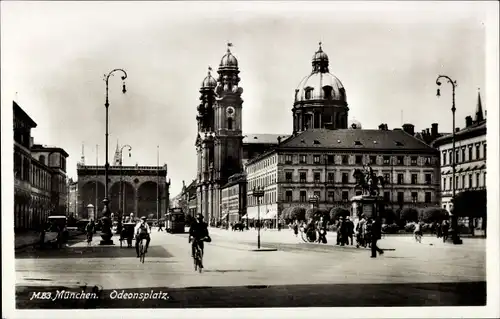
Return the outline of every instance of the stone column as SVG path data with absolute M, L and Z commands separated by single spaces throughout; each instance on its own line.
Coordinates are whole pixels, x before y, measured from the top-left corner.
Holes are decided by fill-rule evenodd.
M 134 204 L 134 217 L 141 217 L 139 216 L 138 215 L 138 209 L 139 199 L 139 195 L 138 188 L 135 189 Z M 130 216 L 130 214 L 132 212 L 128 212 Z
M 213 211 L 213 204 L 214 196 L 213 189 L 213 185 L 210 185 L 208 192 L 207 210 L 206 216 L 203 216 L 208 220 L 209 220 L 214 216 Z

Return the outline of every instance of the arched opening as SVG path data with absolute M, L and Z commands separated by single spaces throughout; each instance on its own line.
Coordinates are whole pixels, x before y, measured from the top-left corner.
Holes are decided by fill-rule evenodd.
M 157 217 L 156 213 L 157 211 L 157 182 L 148 181 L 141 184 L 138 189 L 138 209 L 137 216 L 144 216 L 148 218 L 152 217 L 156 219 Z M 158 205 L 158 212 L 161 212 L 161 201 Z
M 45 156 L 44 155 L 40 155 L 39 157 L 39 161 L 40 163 L 45 165 L 46 164 L 45 161 Z
M 120 182 L 118 181 L 113 184 L 110 189 L 109 196 L 110 202 L 110 206 L 113 212 L 118 215 L 121 211 L 123 217 L 131 214 L 129 213 L 134 213 L 135 207 L 135 190 L 133 186 L 128 182 L 122 181 L 122 184 L 120 188 Z
M 232 130 L 233 128 L 233 120 L 231 117 L 227 119 L 227 126 L 228 130 Z
M 330 86 L 325 86 L 323 87 L 324 97 L 326 99 L 331 99 L 333 98 L 332 94 L 333 88 Z
M 88 216 L 88 211 L 87 206 L 90 204 L 94 205 L 95 208 L 96 218 L 100 218 L 103 207 L 103 202 L 105 195 L 105 187 L 103 183 L 98 181 L 89 181 L 83 185 L 80 195 L 80 204 L 79 211 L 81 212 L 81 216 L 85 219 L 94 216 Z
M 340 99 L 344 101 L 346 100 L 346 93 L 344 88 L 340 88 L 339 91 L 340 95 Z
M 312 94 L 313 88 L 306 88 L 305 91 L 305 99 L 307 99 L 308 100 L 312 98 Z

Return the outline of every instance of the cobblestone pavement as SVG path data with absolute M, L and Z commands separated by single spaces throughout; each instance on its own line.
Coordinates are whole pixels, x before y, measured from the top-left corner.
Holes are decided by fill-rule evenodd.
M 289 232 L 289 239 L 281 240 L 285 233 L 269 231 L 262 235 L 263 247 L 276 247 L 279 251 L 263 252 L 250 251 L 255 247 L 255 239 L 252 233 L 236 233 L 224 230 L 211 230 L 212 243 L 206 244 L 204 262 L 206 268 L 202 274 L 194 272 L 187 234 L 169 234 L 154 231 L 150 248 L 143 265 L 136 257 L 134 249 L 120 248 L 117 239 L 114 246 L 98 246 L 99 238 L 95 238 L 90 248 L 82 238 L 72 240 L 68 247 L 58 251 L 50 250 L 41 251 L 30 248 L 16 252 L 16 286 L 17 306 L 22 308 L 45 307 L 124 307 L 123 301 L 109 299 L 109 295 L 115 288 L 136 291 L 163 290 L 172 295 L 172 300 L 140 301 L 129 302 L 130 307 L 210 307 L 223 306 L 230 307 L 259 305 L 278 306 L 404 305 L 439 305 L 480 304 L 485 301 L 485 240 L 464 241 L 465 245 L 457 246 L 430 241 L 419 244 L 406 237 L 399 238 L 387 237 L 380 242 L 380 247 L 390 249 L 383 255 L 375 259 L 370 258 L 368 250 L 330 245 L 309 244 L 301 242 Z M 54 291 L 62 287 L 76 292 L 86 286 L 91 287 L 95 285 L 102 287 L 104 299 L 95 304 L 54 302 L 29 300 L 33 292 L 42 289 Z M 222 306 L 217 298 L 226 298 Z

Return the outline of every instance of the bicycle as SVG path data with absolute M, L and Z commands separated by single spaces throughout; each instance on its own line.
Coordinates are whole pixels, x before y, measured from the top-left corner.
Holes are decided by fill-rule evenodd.
M 203 252 L 201 248 L 199 243 L 202 241 L 206 241 L 208 242 L 210 241 L 209 237 L 204 237 L 204 238 L 197 240 L 195 239 L 194 247 L 195 245 L 195 247 L 193 259 L 194 263 L 194 269 L 195 271 L 199 271 L 199 273 L 201 273 L 203 268 L 204 268 L 203 263 Z
M 141 238 L 139 244 L 139 249 L 140 257 L 139 259 L 140 263 L 144 263 L 145 259 L 145 253 L 146 255 L 145 248 L 146 250 L 146 245 L 144 241 L 146 241 L 146 238 Z

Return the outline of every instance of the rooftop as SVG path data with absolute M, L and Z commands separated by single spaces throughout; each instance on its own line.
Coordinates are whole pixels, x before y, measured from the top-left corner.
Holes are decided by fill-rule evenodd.
M 390 150 L 417 151 L 435 153 L 436 150 L 421 140 L 407 133 L 400 129 L 390 130 L 376 130 L 372 129 L 368 130 L 356 129 L 358 130 L 346 129 L 331 130 L 327 129 L 310 129 L 289 138 L 279 145 L 279 150 L 296 149 L 328 149 L 351 150 Z M 247 164 L 255 162 L 275 151 L 274 149 L 250 160 Z
M 463 129 L 462 129 L 455 133 L 455 136 L 458 140 L 462 137 L 472 135 L 477 133 L 478 135 L 486 133 L 486 120 L 483 121 L 478 123 L 475 123 L 472 125 Z M 437 147 L 450 141 L 451 141 L 453 135 L 454 134 L 450 133 L 440 137 L 433 141 L 432 146 Z
M 62 148 L 55 146 L 50 146 L 38 144 L 33 144 L 32 148 L 31 146 L 31 151 L 35 152 L 40 151 L 46 151 L 59 152 L 66 157 L 69 157 L 69 154 Z
M 18 117 L 21 118 L 27 122 L 30 126 L 34 128 L 38 126 L 37 125 L 31 117 L 14 101 L 13 102 L 13 112 L 14 117 Z
M 246 134 L 243 138 L 243 144 L 278 144 L 278 136 L 279 138 L 280 136 L 282 140 L 284 140 L 292 135 L 280 134 Z

